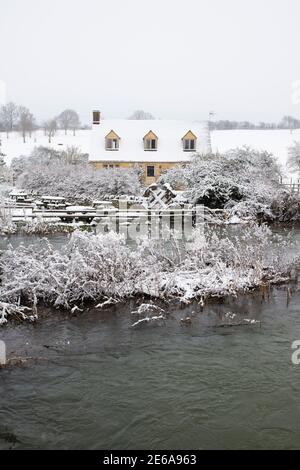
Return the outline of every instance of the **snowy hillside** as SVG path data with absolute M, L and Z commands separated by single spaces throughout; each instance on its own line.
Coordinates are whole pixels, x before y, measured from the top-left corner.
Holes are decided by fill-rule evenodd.
M 300 141 L 300 129 L 295 131 L 291 134 L 289 130 L 235 130 L 213 131 L 211 135 L 212 145 L 212 150 L 222 152 L 240 146 L 247 145 L 260 150 L 266 150 L 274 154 L 278 159 L 284 169 L 285 169 L 287 157 L 287 149 L 295 141 Z M 0 136 L 2 143 L 2 150 L 6 156 L 6 161 L 9 165 L 13 156 L 28 155 L 34 147 L 40 145 L 49 145 L 48 140 L 42 131 L 37 131 L 24 145 L 21 135 L 15 131 L 8 140 L 3 132 Z M 84 153 L 89 153 L 90 141 L 90 130 L 78 130 L 75 137 L 70 130 L 66 137 L 63 131 L 59 131 L 52 140 L 51 147 L 58 149 L 63 149 L 68 146 L 74 145 L 79 147 Z M 296 176 L 291 175 L 287 172 L 287 177 Z

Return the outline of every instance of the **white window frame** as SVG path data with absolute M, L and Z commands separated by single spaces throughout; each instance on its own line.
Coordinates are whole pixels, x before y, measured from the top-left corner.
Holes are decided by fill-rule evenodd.
M 146 138 L 144 141 L 144 150 L 147 151 L 157 151 L 158 144 L 158 140 L 156 139 L 150 138 Z M 152 142 L 155 142 L 155 148 L 152 148 Z M 149 149 L 148 147 L 149 144 Z
M 183 139 L 183 150 L 186 152 L 191 152 L 196 151 L 196 139 Z M 194 148 L 191 148 L 191 142 L 194 142 Z M 187 142 L 187 146 L 186 148 L 186 144 Z

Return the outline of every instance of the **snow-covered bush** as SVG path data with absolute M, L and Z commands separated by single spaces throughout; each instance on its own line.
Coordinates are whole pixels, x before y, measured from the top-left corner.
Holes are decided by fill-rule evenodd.
M 48 166 L 57 166 L 63 164 L 81 165 L 88 162 L 88 154 L 82 153 L 78 147 L 74 146 L 70 146 L 63 150 L 56 150 L 50 147 L 40 146 L 34 148 L 29 156 L 23 156 L 12 158 L 11 167 L 15 178 L 26 171 L 29 171 L 32 167 L 41 166 L 45 167 Z
M 276 221 L 285 223 L 296 222 L 300 221 L 300 194 L 285 193 L 284 195 L 279 197 L 275 197 L 272 202 L 271 209 L 273 217 Z
M 77 228 L 73 224 L 56 222 L 52 222 L 44 221 L 33 219 L 34 220 L 23 223 L 17 223 L 15 232 L 26 235 L 41 235 L 45 236 L 50 234 L 61 233 L 71 233 Z
M 59 251 L 54 249 L 45 238 L 38 249 L 36 246 L 21 246 L 16 249 L 8 249 L 1 258 L 2 274 L 1 278 L 2 284 L 2 298 L 14 303 L 25 301 L 35 305 L 40 301 L 59 307 L 69 308 L 77 302 L 83 302 L 89 300 L 96 300 L 105 295 L 120 297 L 125 297 L 133 291 L 134 262 L 131 253 L 126 249 L 124 239 L 114 233 L 97 236 L 80 232 L 76 232 L 64 249 Z
M 185 188 L 184 196 L 193 204 L 203 204 L 212 209 L 228 207 L 232 209 L 239 203 L 239 213 L 245 208 L 245 215 L 249 213 L 256 215 L 256 209 L 260 212 L 268 209 L 275 195 L 280 189 L 279 185 L 280 169 L 274 157 L 267 152 L 258 151 L 247 147 L 232 150 L 222 155 L 218 154 L 214 155 L 196 156 L 191 163 L 183 167 L 177 167 L 166 172 L 161 178 L 161 182 L 167 182 L 176 187 L 180 186 Z M 247 203 L 241 206 L 240 202 Z
M 102 198 L 106 195 L 118 195 L 122 194 L 135 195 L 139 193 L 141 188 L 139 174 L 135 169 L 113 169 L 95 170 L 87 162 L 84 154 L 80 154 L 78 150 L 71 148 L 64 152 L 59 152 L 55 150 L 43 147 L 38 147 L 33 152 L 26 162 L 23 157 L 16 159 L 12 162 L 12 168 L 14 172 L 18 177 L 17 182 L 17 186 L 28 191 L 35 193 L 46 193 L 50 195 L 57 195 L 65 197 L 70 201 L 89 201 L 93 199 Z
M 175 241 L 171 246 L 147 239 L 141 240 L 135 251 L 127 245 L 123 237 L 114 233 L 102 235 L 80 232 L 75 232 L 62 250 L 56 250 L 44 239 L 39 246 L 20 246 L 15 249 L 9 248 L 0 258 L 1 279 L 0 293 L 1 301 L 6 304 L 30 307 L 35 315 L 38 304 L 42 303 L 59 308 L 73 309 L 83 307 L 86 302 L 97 303 L 106 299 L 120 300 L 135 296 L 149 296 L 155 298 L 168 299 L 173 297 L 187 303 L 194 299 L 231 295 L 254 288 L 263 281 L 277 282 L 287 269 L 288 258 L 285 249 L 285 242 L 281 240 L 273 241 L 271 232 L 267 227 L 254 225 L 247 228 L 236 237 L 228 238 L 222 231 L 217 235 L 211 228 L 207 232 L 204 244 L 200 234 L 196 231 L 193 243 L 182 246 Z M 6 317 L 13 316 L 13 310 L 6 308 Z
M 89 201 L 93 199 L 100 199 L 107 195 L 118 195 L 123 194 L 134 195 L 139 193 L 140 185 L 138 175 L 132 170 L 119 169 L 95 170 L 89 166 L 83 167 L 78 166 L 74 168 L 69 165 L 63 167 L 51 168 L 38 168 L 33 172 L 23 174 L 18 181 L 18 185 L 22 188 L 39 194 L 47 192 L 50 195 L 57 195 L 65 197 L 69 201 L 75 200 L 80 201 Z
M 287 163 L 290 168 L 290 169 L 296 171 L 300 176 L 300 142 L 296 141 L 295 141 L 293 145 L 288 148 L 288 158 Z
M 13 222 L 12 213 L 10 209 L 5 207 L 5 201 L 2 195 L 0 193 L 0 235 L 8 235 L 16 233 L 17 229 L 17 225 Z
M 247 200 L 238 202 L 230 201 L 224 206 L 230 217 L 230 219 L 234 217 L 238 220 L 252 220 L 257 219 L 258 221 L 271 222 L 276 219 L 269 204 L 263 204 L 251 199 Z
M 11 177 L 9 168 L 8 168 L 4 159 L 5 155 L 1 152 L 1 141 L 0 144 L 0 184 L 7 183 L 10 181 Z

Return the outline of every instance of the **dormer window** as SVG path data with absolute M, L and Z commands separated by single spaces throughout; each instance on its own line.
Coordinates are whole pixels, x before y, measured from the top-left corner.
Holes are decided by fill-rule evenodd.
M 157 151 L 158 145 L 158 137 L 151 131 L 149 131 L 149 133 L 145 135 L 143 139 L 144 143 L 144 150 L 147 151 Z
M 186 152 L 191 152 L 196 151 L 196 148 L 197 138 L 191 131 L 187 131 L 189 132 L 182 138 L 183 146 L 183 150 Z
M 187 151 L 191 151 L 195 150 L 195 139 L 185 139 L 184 142 L 184 150 Z
M 112 129 L 109 133 L 105 138 L 105 149 L 109 151 L 118 151 L 119 149 L 119 144 L 120 138 Z

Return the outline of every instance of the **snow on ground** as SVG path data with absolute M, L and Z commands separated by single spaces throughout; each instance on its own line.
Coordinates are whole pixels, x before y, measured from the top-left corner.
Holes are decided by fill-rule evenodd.
M 292 133 L 288 130 L 227 130 L 213 131 L 211 134 L 212 148 L 213 152 L 219 151 L 221 153 L 228 150 L 245 145 L 261 150 L 266 150 L 273 154 L 277 158 L 286 174 L 287 178 L 297 179 L 297 175 L 290 172 L 286 167 L 288 148 L 289 146 L 293 145 L 294 141 L 300 141 L 300 129 L 292 131 Z
M 45 146 L 49 146 L 57 150 L 62 150 L 69 146 L 78 146 L 85 153 L 89 153 L 90 139 L 90 130 L 80 130 L 76 131 L 76 135 L 74 137 L 72 131 L 68 131 L 68 135 L 65 135 L 64 131 L 58 131 L 52 140 L 52 144 L 49 144 L 47 135 L 45 137 L 43 130 L 39 130 L 33 133 L 31 138 L 26 138 L 26 143 L 23 143 L 23 139 L 19 132 L 14 132 L 10 134 L 8 140 L 5 133 L 0 133 L 0 138 L 2 143 L 1 150 L 6 155 L 5 160 L 8 165 L 9 165 L 13 157 L 17 157 L 21 155 L 26 156 L 30 154 L 34 147 L 42 145 Z
M 212 150 L 222 152 L 245 145 L 262 150 L 266 150 L 274 154 L 278 159 L 286 173 L 288 178 L 297 179 L 296 175 L 291 173 L 286 169 L 287 153 L 287 149 L 295 141 L 300 141 L 300 128 L 292 133 L 288 130 L 235 130 L 213 131 L 211 135 L 212 145 Z M 0 138 L 2 142 L 2 151 L 6 156 L 5 160 L 9 165 L 13 157 L 23 155 L 29 155 L 32 150 L 35 146 L 43 145 L 50 146 L 56 149 L 62 149 L 72 145 L 80 147 L 83 152 L 89 153 L 91 130 L 78 130 L 75 137 L 70 130 L 66 136 L 63 131 L 58 131 L 50 145 L 48 139 L 42 130 L 34 133 L 31 139 L 27 137 L 27 141 L 24 145 L 21 134 L 13 132 L 7 140 L 5 133 L 0 133 Z

